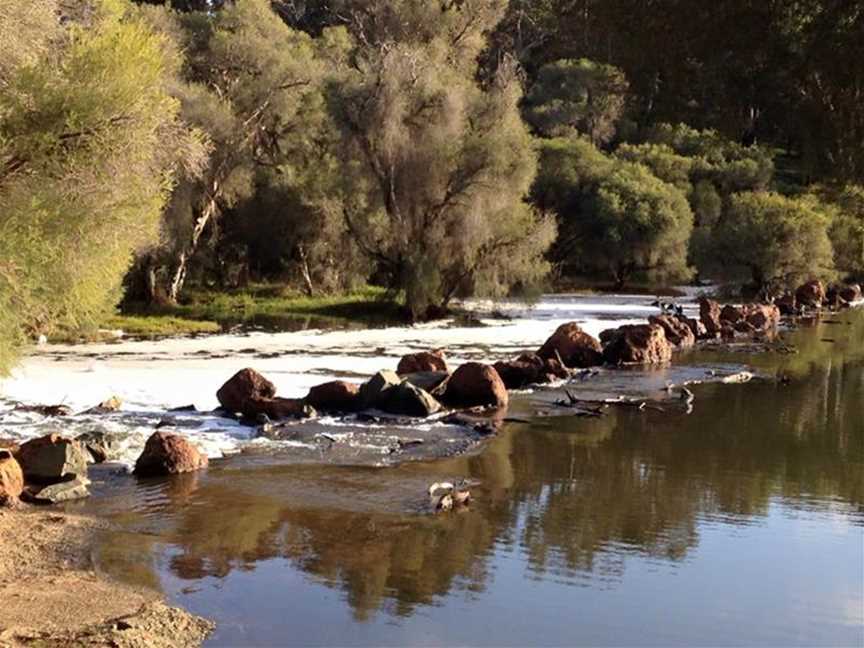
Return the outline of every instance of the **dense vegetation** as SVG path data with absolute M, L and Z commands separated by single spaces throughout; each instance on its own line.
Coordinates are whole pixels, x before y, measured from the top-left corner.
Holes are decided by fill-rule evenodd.
M 864 76 L 864 8 L 846 0 L 697 3 L 678 0 L 638 3 L 627 0 L 169 0 L 133 3 L 129 0 L 0 0 L 0 39 L 7 45 L 0 67 L 0 370 L 10 366 L 20 345 L 41 334 L 88 328 L 120 301 L 161 307 L 182 302 L 190 289 L 240 289 L 252 281 L 276 282 L 315 297 L 378 285 L 413 318 L 429 317 L 463 295 L 531 294 L 558 277 L 594 277 L 622 286 L 631 281 L 731 280 L 769 295 L 807 277 L 848 278 L 864 274 L 864 110 L 859 103 Z

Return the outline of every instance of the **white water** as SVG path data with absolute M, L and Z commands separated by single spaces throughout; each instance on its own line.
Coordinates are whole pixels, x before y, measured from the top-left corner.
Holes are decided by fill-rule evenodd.
M 207 412 L 219 406 L 215 396 L 217 389 L 238 370 L 251 366 L 271 380 L 282 397 L 303 397 L 312 385 L 337 378 L 360 382 L 380 369 L 394 369 L 403 354 L 420 350 L 444 348 L 453 367 L 469 359 L 492 361 L 538 348 L 560 323 L 575 321 L 594 337 L 607 327 L 644 322 L 649 315 L 658 313 L 651 296 L 585 296 L 559 295 L 546 297 L 534 306 L 474 302 L 469 305 L 488 317 L 481 327 L 454 327 L 451 321 L 379 329 L 236 334 L 85 345 L 44 345 L 34 350 L 8 380 L 0 384 L 0 436 L 23 440 L 53 431 L 69 433 L 95 429 L 127 433 L 130 459 L 169 408 L 190 405 Z M 249 439 L 254 430 L 214 416 L 177 414 L 179 431 L 194 438 L 212 457 L 233 451 Z M 78 412 L 115 395 L 124 401 L 121 413 L 92 420 L 46 419 L 38 415 L 12 411 L 13 404 L 65 404 Z

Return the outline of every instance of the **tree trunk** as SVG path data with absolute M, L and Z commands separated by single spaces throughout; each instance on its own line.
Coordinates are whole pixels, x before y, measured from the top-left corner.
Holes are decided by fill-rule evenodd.
M 219 184 L 214 182 L 214 190 L 208 197 L 203 207 L 196 218 L 189 241 L 183 250 L 179 253 L 176 264 L 171 274 L 170 281 L 167 292 L 167 299 L 172 303 L 177 303 L 186 280 L 190 260 L 196 251 L 201 237 L 206 227 L 215 215 L 218 209 L 217 197 L 219 192 Z
M 313 297 L 315 292 L 307 257 L 303 244 L 298 244 L 298 252 L 300 259 L 300 267 L 306 290 L 306 292 L 309 297 Z

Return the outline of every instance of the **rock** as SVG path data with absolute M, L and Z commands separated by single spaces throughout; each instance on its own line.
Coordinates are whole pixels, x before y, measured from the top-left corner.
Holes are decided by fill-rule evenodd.
M 28 492 L 28 498 L 31 502 L 42 504 L 56 504 L 68 501 L 80 499 L 88 497 L 90 494 L 87 487 L 90 483 L 89 479 L 80 476 L 73 479 L 53 484 L 32 492 Z
M 742 308 L 732 305 L 724 305 L 720 314 L 720 319 L 721 323 L 726 322 L 734 326 L 738 322 L 744 319 L 744 313 Z
M 20 465 L 9 450 L 4 449 L 0 451 L 0 506 L 15 504 L 22 493 L 24 484 L 24 476 Z
M 829 286 L 826 293 L 825 305 L 834 310 L 837 310 L 848 307 L 849 302 L 841 297 L 839 288 L 836 286 Z
M 396 373 L 402 376 L 415 373 L 424 372 L 436 372 L 441 371 L 449 373 L 444 354 L 441 350 L 430 351 L 432 352 L 427 351 L 410 354 L 403 356 L 398 364 Z
M 779 325 L 780 317 L 780 311 L 779 307 L 775 305 L 755 304 L 750 304 L 745 307 L 745 321 L 758 331 L 767 331 L 775 329 Z
M 789 316 L 797 314 L 797 301 L 795 296 L 792 292 L 787 292 L 775 300 L 775 302 L 781 314 L 784 315 Z
M 756 332 L 756 328 L 746 320 L 743 319 L 738 321 L 733 324 L 728 324 L 733 327 L 736 332 L 748 335 L 752 335 Z
M 362 406 L 359 390 L 359 385 L 342 381 L 331 381 L 311 388 L 304 401 L 319 411 L 338 412 L 354 412 L 359 410 Z
M 395 372 L 388 370 L 384 370 L 378 372 L 374 375 L 366 382 L 361 385 L 359 389 L 360 409 L 363 410 L 375 407 L 381 399 L 384 392 L 390 388 L 398 386 L 401 382 L 401 378 Z
M 71 407 L 61 404 L 55 405 L 19 405 L 15 407 L 15 411 L 36 413 L 48 417 L 60 417 L 69 416 L 73 413 Z
M 428 371 L 424 372 L 419 372 L 403 375 L 402 379 L 407 382 L 434 395 L 442 388 L 449 377 L 449 373 L 441 371 Z
M 518 389 L 531 384 L 545 384 L 560 378 L 569 378 L 570 372 L 555 358 L 542 358 L 538 355 L 533 353 L 525 353 L 515 360 L 496 362 L 494 367 L 508 389 Z
M 686 348 L 694 346 L 696 340 L 696 336 L 686 321 L 667 314 L 649 317 L 649 323 L 658 325 L 662 327 L 667 340 L 676 347 L 681 348 Z
M 113 396 L 108 399 L 95 406 L 84 411 L 82 414 L 93 415 L 112 413 L 118 411 L 122 406 L 122 401 L 118 396 Z
M 839 293 L 841 298 L 850 303 L 858 301 L 862 299 L 862 287 L 858 284 L 850 284 L 840 288 Z
M 20 464 L 26 479 L 38 483 L 52 483 L 76 476 L 87 476 L 87 453 L 83 444 L 61 436 L 57 434 L 52 434 L 23 443 L 17 453 L 17 459 Z
M 734 340 L 735 336 L 735 329 L 731 324 L 725 323 L 722 327 L 720 331 L 720 336 L 722 340 L 729 341 Z
M 427 417 L 441 410 L 441 405 L 433 396 L 424 390 L 404 380 L 400 385 L 393 386 L 384 391 L 378 401 L 376 407 L 389 414 L 414 417 Z
M 797 288 L 795 293 L 796 301 L 801 305 L 812 308 L 817 308 L 821 307 L 826 297 L 826 293 L 824 285 L 821 281 L 816 280 L 812 280 Z
M 227 381 L 217 392 L 217 398 L 221 406 L 227 411 L 233 413 L 243 412 L 247 401 L 251 399 L 269 399 L 275 397 L 276 389 L 272 382 L 251 368 L 247 368 L 238 372 Z
M 208 457 L 200 452 L 196 446 L 182 436 L 165 432 L 154 432 L 148 439 L 142 453 L 136 462 L 134 473 L 140 476 L 155 476 L 170 475 L 191 472 L 208 467 Z
M 536 354 L 545 360 L 551 358 L 558 359 L 567 368 L 585 368 L 602 364 L 602 346 L 598 340 L 581 329 L 577 323 L 572 322 L 560 325 L 553 334 L 542 346 Z
M 707 329 L 702 321 L 694 318 L 685 318 L 684 321 L 690 329 L 696 340 L 701 340 L 715 337 L 717 335 L 709 335 Z
M 630 325 L 619 327 L 613 335 L 609 336 L 609 341 L 604 350 L 604 359 L 611 364 L 651 364 L 668 362 L 672 355 L 672 346 L 666 338 L 663 327 L 656 324 L 644 324 L 642 325 Z
M 444 402 L 450 405 L 463 407 L 482 406 L 507 407 L 509 401 L 509 397 L 505 386 L 498 373 L 492 366 L 475 362 L 468 362 L 457 368 L 450 378 L 443 398 Z
M 108 461 L 113 461 L 119 459 L 122 446 L 121 441 L 119 437 L 102 431 L 93 431 L 80 434 L 75 440 L 82 443 L 88 452 L 94 463 L 102 463 Z
M 721 309 L 718 303 L 703 296 L 699 298 L 700 316 L 700 320 L 705 327 L 708 334 L 714 336 L 721 332 Z
M 270 419 L 276 420 L 289 418 L 298 419 L 315 417 L 317 413 L 313 407 L 301 399 L 292 399 L 277 397 L 272 398 L 252 397 L 246 401 L 242 413 L 246 418 L 255 419 L 264 414 Z

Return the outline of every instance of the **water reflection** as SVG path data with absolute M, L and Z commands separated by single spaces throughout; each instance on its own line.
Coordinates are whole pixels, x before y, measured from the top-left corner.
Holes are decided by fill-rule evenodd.
M 860 543 L 864 518 L 864 317 L 849 313 L 844 318 L 854 324 L 831 325 L 832 343 L 821 342 L 822 329 L 789 336 L 799 353 L 730 358 L 783 378 L 740 385 L 709 384 L 698 387 L 692 414 L 613 408 L 601 419 L 547 418 L 528 425 L 511 425 L 478 455 L 382 470 L 337 467 L 281 466 L 266 458 L 237 458 L 199 475 L 133 485 L 91 505 L 110 510 L 120 530 L 108 533 L 100 551 L 101 566 L 120 577 L 150 586 L 168 577 L 184 583 L 230 580 L 234 573 L 291 569 L 320 585 L 341 591 L 355 621 L 370 621 L 380 609 L 395 618 L 411 618 L 419 609 L 462 594 L 469 602 L 496 587 L 515 563 L 524 579 L 626 591 L 630 565 L 683 564 L 694 558 L 706 533 L 716 533 L 717 526 L 742 529 L 762 525 L 780 552 L 789 530 L 775 525 L 775 513 L 827 516 L 823 524 L 794 527 L 831 546 L 838 521 L 855 529 L 850 541 Z M 463 476 L 478 480 L 475 505 L 466 514 L 422 515 L 424 485 L 440 477 Z M 839 588 L 851 589 L 851 601 L 862 600 L 860 576 L 852 564 Z M 216 590 L 185 601 L 206 614 L 224 594 Z M 274 596 L 270 588 L 245 580 L 242 596 L 256 600 Z M 804 588 L 825 567 L 799 565 Z M 533 397 L 523 397 L 513 409 L 521 417 L 534 411 Z M 261 618 L 262 625 L 297 622 L 285 617 Z M 309 586 L 292 585 L 292 596 L 309 595 Z M 745 585 L 755 585 L 746 572 L 735 575 Z M 569 636 L 564 627 L 555 637 L 564 642 Z M 755 635 L 759 636 L 759 614 L 754 610 Z M 717 572 L 710 577 L 721 581 L 729 576 Z

